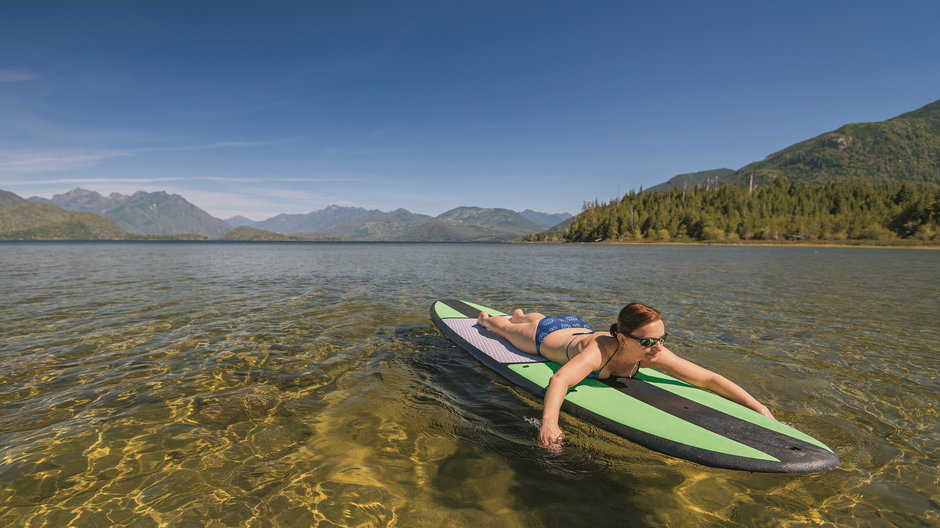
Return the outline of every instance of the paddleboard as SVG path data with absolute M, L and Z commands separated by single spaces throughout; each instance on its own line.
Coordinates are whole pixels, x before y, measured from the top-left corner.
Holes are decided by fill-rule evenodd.
M 634 378 L 587 379 L 569 389 L 562 410 L 653 450 L 708 466 L 756 472 L 789 473 L 808 473 L 831 469 L 838 465 L 839 459 L 832 449 L 811 436 L 708 391 L 691 385 L 652 369 L 641 368 Z M 506 313 L 474 303 L 458 300 L 438 300 L 431 305 L 431 320 L 450 340 L 504 378 L 538 396 L 544 396 L 550 378 L 560 365 L 521 351 L 475 322 L 480 311 L 486 311 L 491 315 L 509 317 Z

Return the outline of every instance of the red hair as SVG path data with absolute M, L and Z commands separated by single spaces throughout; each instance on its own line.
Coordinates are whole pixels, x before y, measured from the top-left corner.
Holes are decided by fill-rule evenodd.
M 642 327 L 654 322 L 662 320 L 662 315 L 658 310 L 636 301 L 625 306 L 619 313 L 616 323 L 612 324 L 610 328 L 610 332 L 613 336 L 619 333 L 629 334 L 638 328 Z

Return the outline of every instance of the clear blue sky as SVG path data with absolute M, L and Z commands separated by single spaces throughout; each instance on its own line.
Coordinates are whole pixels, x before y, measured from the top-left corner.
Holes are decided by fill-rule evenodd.
M 686 2 L 496 1 L 57 1 L 31 0 L 0 3 L 0 188 L 24 196 L 51 196 L 79 186 L 103 193 L 164 190 L 178 194 L 220 218 L 240 214 L 258 220 L 280 213 L 305 213 L 335 204 L 436 215 L 459 205 L 578 213 L 584 201 L 608 200 L 624 192 L 661 183 L 676 174 L 723 167 L 735 169 L 785 147 L 848 123 L 886 119 L 940 99 L 940 1 L 690 1 Z

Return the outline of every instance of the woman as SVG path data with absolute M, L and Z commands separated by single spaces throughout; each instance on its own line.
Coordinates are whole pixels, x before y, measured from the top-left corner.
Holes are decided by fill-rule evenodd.
M 739 386 L 718 374 L 679 357 L 663 345 L 667 336 L 660 311 L 641 303 L 631 303 L 624 307 L 609 332 L 593 331 L 582 321 L 574 316 L 548 317 L 538 313 L 525 314 L 522 310 L 516 309 L 510 317 L 492 317 L 482 311 L 477 319 L 479 324 L 507 340 L 524 352 L 540 355 L 563 366 L 552 376 L 545 396 L 542 422 L 537 443 L 543 447 L 559 446 L 564 435 L 558 425 L 560 409 L 569 388 L 586 378 L 633 377 L 640 367 L 650 367 L 697 386 L 714 392 L 730 400 L 773 418 L 768 408 L 759 402 Z

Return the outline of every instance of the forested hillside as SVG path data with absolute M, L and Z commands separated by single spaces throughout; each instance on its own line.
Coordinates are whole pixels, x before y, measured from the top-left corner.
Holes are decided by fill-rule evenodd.
M 672 189 L 664 192 L 632 192 L 613 202 L 587 204 L 568 229 L 560 233 L 533 235 L 525 239 L 530 241 L 551 240 L 582 241 L 674 240 L 683 241 L 815 239 L 822 240 L 869 240 L 906 239 L 935 240 L 940 218 L 940 188 L 930 185 L 918 185 L 896 182 L 878 184 L 842 181 L 818 185 L 778 181 L 756 189 L 728 185 L 717 188 Z
M 720 169 L 676 175 L 668 181 L 646 189 L 650 191 L 662 191 L 677 187 L 690 188 L 701 185 L 715 187 L 720 185 L 757 186 L 767 185 L 777 179 L 802 183 L 822 183 L 845 180 L 865 181 L 876 184 L 887 181 L 940 184 L 940 100 L 885 121 L 847 124 L 838 129 L 792 145 L 737 170 Z
M 734 175 L 722 177 L 722 182 L 742 185 L 757 184 L 764 185 L 779 177 L 791 182 L 818 183 L 847 179 L 877 183 L 890 180 L 911 182 L 940 184 L 940 101 L 936 101 L 921 108 L 885 121 L 848 124 L 836 130 L 796 144 L 740 169 Z

